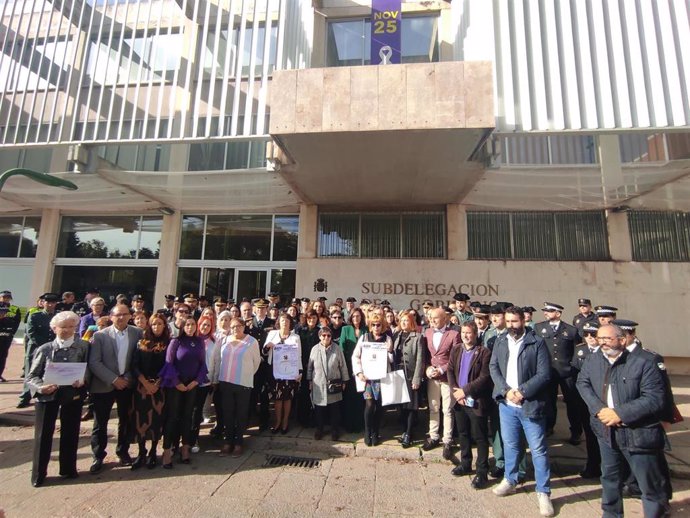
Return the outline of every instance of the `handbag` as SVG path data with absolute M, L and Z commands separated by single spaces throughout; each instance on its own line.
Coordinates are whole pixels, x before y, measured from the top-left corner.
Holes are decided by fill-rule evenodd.
M 404 371 L 400 368 L 399 370 L 391 371 L 381 380 L 381 396 L 382 406 L 386 406 L 396 404 L 405 404 L 411 402 Z
M 327 380 L 327 393 L 330 394 L 337 394 L 341 392 L 342 392 L 343 386 L 342 379 L 338 378 L 339 379 Z

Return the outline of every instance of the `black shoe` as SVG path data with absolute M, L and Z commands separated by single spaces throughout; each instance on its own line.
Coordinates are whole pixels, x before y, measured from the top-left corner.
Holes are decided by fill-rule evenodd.
M 446 460 L 451 460 L 452 456 L 452 447 L 450 443 L 446 443 L 448 444 L 444 444 L 443 448 L 442 457 Z
M 286 435 L 289 431 L 289 426 L 283 429 L 281 428 L 280 432 L 282 435 Z
M 95 459 L 92 463 L 90 467 L 89 472 L 92 474 L 96 474 L 100 472 L 102 470 L 103 466 L 103 460 L 101 459 Z
M 144 455 L 139 454 L 134 460 L 131 464 L 131 468 L 132 470 L 136 470 L 140 468 L 145 464 L 146 460 L 146 459 L 145 455 Z
M 119 460 L 119 464 L 122 466 L 130 466 L 133 464 L 133 460 L 129 454 L 125 453 L 126 454 L 120 455 L 118 456 Z
M 576 446 L 580 444 L 581 442 L 581 435 L 579 434 L 571 434 L 571 435 L 567 442 L 572 445 Z
M 331 440 L 334 441 L 338 441 L 340 436 L 340 434 L 339 430 L 335 429 L 332 429 L 331 432 Z
M 75 472 L 65 473 L 60 473 L 59 476 L 63 479 L 75 479 L 79 477 L 79 476 L 78 472 L 74 471 Z
M 40 476 L 35 479 L 31 481 L 32 486 L 36 488 L 40 487 L 42 486 L 44 482 L 46 477 L 44 476 Z
M 81 417 L 81 421 L 85 421 L 92 420 L 94 417 L 94 415 L 92 411 L 91 410 L 87 410 Z
M 20 409 L 29 407 L 30 405 L 30 401 L 24 401 L 20 400 L 18 404 L 17 403 L 16 408 Z
M 146 465 L 148 469 L 152 469 L 156 467 L 157 463 L 157 458 L 154 452 L 153 454 L 149 454 L 147 458 Z
M 259 428 L 259 432 L 262 432 L 269 429 L 269 425 L 267 423 L 265 424 L 260 424 Z
M 2 376 L 0 376 L 0 383 L 5 383 L 8 381 Z
M 163 468 L 168 470 L 173 468 L 173 463 L 171 462 L 167 464 L 163 464 Z
M 497 467 L 493 467 L 489 472 L 489 475 L 493 478 L 499 479 L 503 478 L 504 474 L 504 468 Z
M 371 446 L 378 446 L 380 443 L 380 437 L 377 432 L 376 434 L 372 434 L 371 439 Z
M 585 468 L 581 471 L 579 472 L 579 476 L 583 478 L 584 479 L 596 479 L 600 478 L 601 474 L 599 470 Z
M 321 440 L 323 436 L 323 432 L 322 431 L 317 429 L 314 434 L 314 439 L 317 440 Z
M 488 480 L 486 475 L 478 475 L 480 474 L 474 476 L 471 482 L 471 486 L 475 489 L 482 489 L 486 487 L 488 483 Z
M 280 428 L 276 427 L 271 427 L 270 430 L 271 434 L 277 434 L 279 432 Z
M 451 474 L 455 476 L 462 476 L 467 475 L 471 473 L 471 467 L 468 466 L 458 465 L 451 470 Z
M 222 433 L 220 428 L 216 427 L 214 427 L 209 431 L 209 435 L 212 437 L 216 438 L 220 438 L 222 437 Z
M 438 439 L 433 439 L 427 438 L 422 448 L 425 451 L 429 451 L 439 446 L 440 443 Z
M 369 447 L 373 446 L 372 445 L 372 439 L 370 435 L 365 435 L 364 438 L 364 444 Z
M 405 433 L 402 436 L 401 440 L 401 444 L 403 448 L 409 448 L 412 444 L 411 439 L 409 434 Z

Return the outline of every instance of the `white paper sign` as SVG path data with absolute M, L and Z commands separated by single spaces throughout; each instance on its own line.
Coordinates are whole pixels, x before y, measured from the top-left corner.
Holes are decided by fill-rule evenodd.
M 45 371 L 43 377 L 43 381 L 45 385 L 71 386 L 75 381 L 79 381 L 83 382 L 85 377 L 87 362 L 53 362 L 47 361 Z
M 365 377 L 370 380 L 380 380 L 386 376 L 388 369 L 388 360 L 387 343 L 375 342 L 362 342 L 361 355 L 362 370 Z
M 393 371 L 389 372 L 385 378 L 381 379 L 381 400 L 383 406 L 408 403 L 410 402 L 410 397 L 404 372 L 401 368 L 401 370 Z
M 274 378 L 278 380 L 296 380 L 299 376 L 299 371 L 301 368 L 301 354 L 300 347 L 296 344 L 277 344 L 273 346 L 273 357 L 272 361 Z

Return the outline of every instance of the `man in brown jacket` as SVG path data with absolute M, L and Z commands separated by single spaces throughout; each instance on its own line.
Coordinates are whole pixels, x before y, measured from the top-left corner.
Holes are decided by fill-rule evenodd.
M 488 455 L 489 451 L 488 434 L 488 417 L 490 409 L 493 384 L 490 374 L 489 367 L 491 352 L 479 342 L 477 327 L 474 322 L 464 322 L 461 327 L 461 344 L 452 348 L 450 354 L 447 373 L 449 386 L 453 395 L 455 420 L 458 431 L 461 453 L 460 463 L 452 471 L 452 475 L 459 476 L 471 473 L 472 461 L 471 441 L 473 438 L 477 445 L 476 475 L 471 482 L 472 487 L 479 489 L 486 487 L 488 480 Z
M 443 413 L 443 459 L 451 460 L 452 452 L 451 448 L 453 428 L 452 397 L 447 378 L 448 363 L 451 349 L 456 345 L 461 344 L 459 331 L 450 329 L 447 325 L 447 313 L 441 308 L 436 308 L 430 311 L 430 327 L 425 330 L 424 335 L 427 356 L 425 364 L 426 368 L 428 400 L 429 404 L 429 436 L 422 448 L 426 451 L 436 448 L 440 441 L 439 429 L 440 425 L 440 415 L 441 408 Z

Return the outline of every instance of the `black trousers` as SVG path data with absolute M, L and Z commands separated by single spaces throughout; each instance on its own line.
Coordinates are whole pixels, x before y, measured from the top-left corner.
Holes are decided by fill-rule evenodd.
M 489 468 L 488 460 L 489 450 L 488 416 L 478 416 L 473 409 L 467 407 L 456 403 L 454 406 L 455 420 L 460 445 L 461 455 L 461 465 L 468 470 L 472 467 L 472 458 L 471 443 L 473 439 L 477 446 L 477 453 L 476 470 L 478 475 L 487 475 Z
M 46 478 L 47 468 L 51 454 L 56 421 L 59 414 L 60 420 L 59 473 L 66 476 L 77 472 L 77 453 L 83 400 L 79 398 L 61 404 L 59 401 L 37 402 L 35 408 L 35 426 L 33 459 L 31 477 L 32 483 Z
M 222 432 L 224 428 L 225 424 L 223 413 L 222 393 L 219 388 L 213 392 L 212 397 L 216 418 L 215 430 Z
M 578 406 L 583 427 L 585 438 L 587 457 L 584 469 L 586 471 L 595 473 L 600 471 L 601 459 L 600 450 L 597 437 L 594 433 L 591 427 L 589 410 L 581 397 L 579 397 Z
M 198 386 L 196 389 L 196 398 L 193 410 L 192 429 L 192 435 L 190 444 L 193 445 L 197 444 L 200 431 L 201 423 L 203 419 L 203 409 L 210 390 L 210 386 Z
M 323 432 L 326 416 L 327 415 L 329 416 L 332 433 L 339 431 L 340 427 L 341 407 L 341 402 L 339 401 L 323 406 L 314 405 L 316 406 L 314 407 L 317 429 L 322 432 Z
M 12 344 L 13 336 L 0 336 L 0 377 L 3 375 L 6 364 L 6 362 L 11 344 Z
M 183 392 L 173 388 L 166 389 L 166 417 L 164 427 L 164 438 L 163 445 L 164 449 L 169 449 L 181 439 L 182 445 L 191 445 L 193 437 L 193 413 L 197 395 L 198 386 L 190 390 Z
M 219 386 L 222 396 L 223 412 L 223 416 L 225 423 L 225 443 L 233 445 L 242 445 L 244 432 L 246 431 L 248 419 L 251 388 L 226 382 L 220 381 Z
M 31 399 L 31 393 L 30 388 L 28 384 L 28 376 L 31 366 L 35 352 L 41 344 L 30 344 L 32 345 L 27 344 L 25 349 L 24 364 L 24 373 L 25 379 L 23 385 L 22 391 L 19 397 L 19 401 L 28 403 Z
M 268 383 L 271 378 L 271 366 L 263 360 L 254 376 L 254 387 L 251 391 L 251 409 L 255 410 L 258 401 L 259 407 L 259 421 L 260 427 L 264 427 L 268 426 L 269 420 L 269 394 Z
M 94 410 L 94 419 L 91 440 L 91 446 L 94 458 L 101 459 L 106 458 L 107 436 L 107 427 L 113 405 L 117 404 L 118 427 L 117 436 L 117 444 L 115 452 L 118 457 L 128 454 L 132 425 L 130 416 L 133 394 L 131 388 L 122 390 L 115 390 L 105 393 L 91 393 Z
M 546 426 L 547 430 L 552 430 L 555 426 L 557 415 L 557 404 L 558 388 L 560 387 L 566 406 L 566 411 L 570 426 L 570 431 L 572 435 L 581 435 L 583 430 L 578 404 L 579 394 L 575 386 L 576 378 L 572 376 L 564 378 L 559 376 L 556 372 L 552 370 L 552 378 L 550 382 L 549 398 L 547 402 L 546 413 Z

